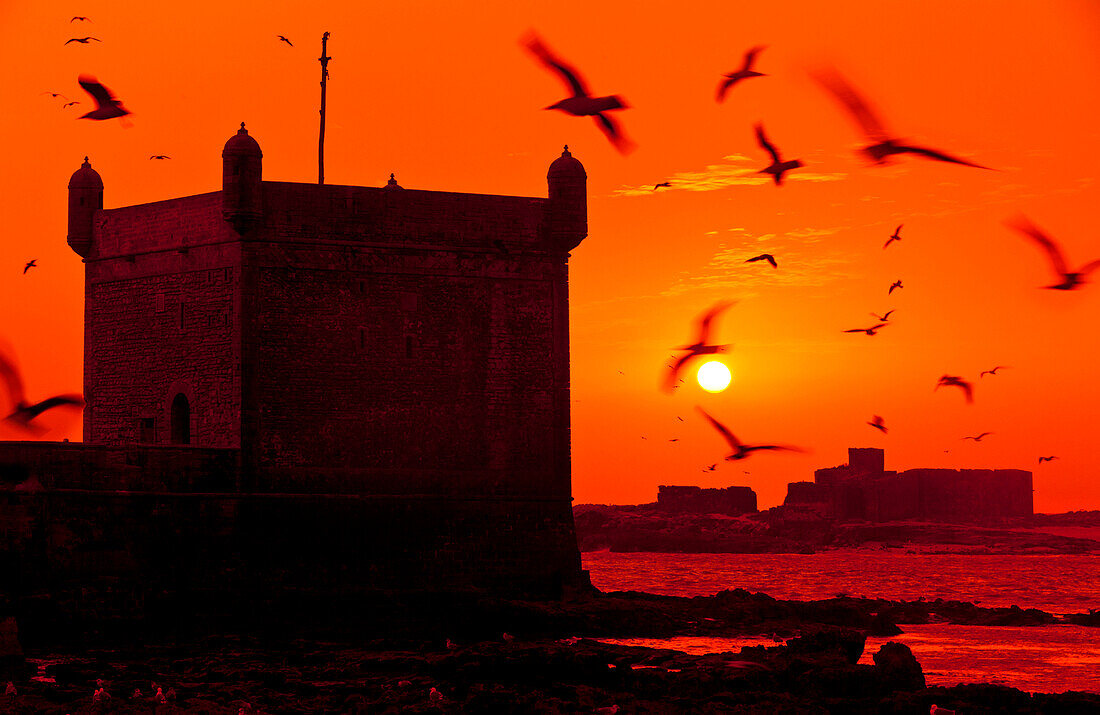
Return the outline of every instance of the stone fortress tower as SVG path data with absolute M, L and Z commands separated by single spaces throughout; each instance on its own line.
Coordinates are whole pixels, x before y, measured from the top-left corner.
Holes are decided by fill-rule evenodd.
M 177 503 L 193 522 L 178 527 L 222 535 L 216 548 L 252 556 L 278 552 L 288 568 L 323 557 L 379 586 L 430 588 L 443 584 L 548 594 L 583 582 L 571 511 L 568 302 L 568 257 L 587 235 L 586 172 L 567 149 L 549 166 L 549 199 L 402 189 L 393 176 L 383 188 L 264 181 L 262 150 L 243 124 L 223 149 L 222 191 L 103 210 L 104 182 L 86 159 L 69 181 L 68 243 L 86 264 L 84 445 L 65 445 L 68 468 L 41 476 L 52 490 L 73 487 L 160 494 L 169 516 Z M 50 456 L 23 443 L 23 462 L 47 465 Z

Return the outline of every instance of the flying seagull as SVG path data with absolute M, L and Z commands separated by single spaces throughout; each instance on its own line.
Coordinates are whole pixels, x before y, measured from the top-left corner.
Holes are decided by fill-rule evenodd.
M 900 279 L 893 283 L 890 287 L 888 291 L 888 295 L 892 293 L 894 289 L 899 289 L 904 288 Z
M 1059 458 L 1056 456 L 1049 456 L 1045 457 L 1039 457 L 1038 459 L 1038 463 L 1041 463 L 1040 464 L 1045 461 L 1051 461 Z
M 729 88 L 742 79 L 759 76 L 765 76 L 764 73 L 753 71 L 751 67 L 758 53 L 765 49 L 766 46 L 756 46 L 747 51 L 744 57 L 744 62 L 741 69 L 735 72 L 724 74 L 725 78 L 720 84 L 717 91 L 716 102 L 722 102 Z
M 1024 216 L 1020 215 L 1006 222 L 1008 226 L 1024 234 L 1040 245 L 1046 252 L 1051 264 L 1061 283 L 1045 286 L 1045 288 L 1060 290 L 1073 290 L 1084 283 L 1084 278 L 1100 265 L 1100 260 L 1095 260 L 1083 266 L 1076 272 L 1069 272 L 1062 252 L 1058 245 Z
M 751 455 L 751 452 L 761 450 L 781 450 L 803 452 L 800 448 L 782 445 L 746 445 L 740 442 L 730 430 L 711 416 L 700 407 L 696 405 L 696 410 L 700 412 L 725 439 L 733 451 L 725 460 L 732 461 L 744 459 Z
M 171 159 L 171 157 L 166 155 L 152 155 L 148 158 L 151 160 L 155 159 L 160 160 Z
M 67 100 L 68 98 L 62 94 L 49 91 L 45 91 L 40 94 L 50 95 L 51 98 L 56 98 L 60 97 L 63 99 Z
M 569 97 L 543 109 L 558 109 L 575 116 L 592 116 L 612 144 L 622 153 L 627 153 L 635 147 L 622 133 L 616 121 L 605 113 L 610 111 L 628 108 L 627 104 L 617 95 L 601 97 L 593 97 L 575 69 L 554 55 L 536 34 L 532 32 L 528 35 L 523 44 L 544 65 L 558 74 L 573 94 Z
M 80 86 L 91 95 L 97 105 L 96 109 L 83 115 L 78 118 L 86 118 L 94 120 L 104 120 L 124 116 L 131 113 L 122 106 L 120 101 L 114 98 L 108 88 L 101 84 L 92 75 L 81 75 L 78 79 Z
M 75 105 L 82 103 L 78 101 L 71 101 L 64 104 L 63 103 L 62 109 Z
M 754 127 L 758 144 L 770 154 L 772 158 L 772 164 L 756 173 L 766 173 L 771 174 L 776 185 L 778 186 L 782 184 L 783 176 L 785 172 L 801 167 L 802 163 L 798 160 L 793 160 L 785 162 L 781 161 L 778 151 L 768 140 L 765 134 L 762 123 L 757 123 Z
M 665 392 L 670 392 L 677 387 L 676 382 L 680 372 L 686 363 L 693 358 L 700 355 L 716 354 L 725 351 L 730 345 L 716 345 L 709 344 L 710 327 L 713 320 L 721 313 L 733 305 L 734 301 L 719 301 L 703 314 L 699 320 L 698 336 L 694 344 L 681 346 L 673 349 L 687 352 L 674 363 L 667 376 L 664 386 Z
M 671 183 L 669 182 L 662 182 L 655 185 L 654 184 L 653 190 L 655 191 L 660 188 L 665 187 L 671 187 Z
M 55 396 L 34 404 L 26 403 L 22 379 L 15 365 L 11 362 L 4 355 L 0 354 L 0 385 L 7 393 L 8 402 L 14 407 L 13 411 L 5 417 L 3 421 L 15 424 L 27 430 L 35 431 L 35 427 L 30 422 L 45 411 L 62 406 L 82 407 L 85 403 L 80 395 L 63 395 Z
M 935 160 L 986 169 L 988 168 L 969 161 L 952 156 L 934 149 L 901 143 L 900 139 L 890 136 L 882 123 L 855 89 L 835 70 L 825 70 L 814 73 L 814 78 L 840 102 L 852 116 L 864 134 L 873 143 L 861 148 L 862 153 L 877 164 L 885 164 L 892 155 L 908 153 Z
M 92 22 L 90 18 L 85 16 L 75 16 L 71 18 L 70 23 L 71 23 L 75 21 L 83 21 Z
M 873 415 L 872 421 L 866 423 L 879 430 L 885 434 L 888 432 L 888 428 L 884 425 L 884 421 L 882 417 L 878 415 Z
M 874 336 L 880 328 L 887 326 L 887 323 L 883 322 L 875 325 L 869 328 L 844 330 L 845 333 L 864 333 L 869 336 Z
M 967 436 L 960 439 L 964 440 L 968 440 L 966 439 L 972 440 L 976 442 L 980 442 L 983 438 L 991 434 L 991 432 L 984 432 L 976 436 Z
M 872 312 L 871 315 L 881 322 L 885 322 L 889 320 L 889 316 L 894 312 L 894 309 L 889 310 L 884 315 L 880 316 Z
M 981 372 L 979 376 L 981 379 L 986 374 L 996 375 L 999 369 L 1004 369 L 1008 366 L 997 366 L 993 368 L 993 369 Z
M 33 267 L 37 267 L 36 263 L 36 259 L 33 259 L 26 263 L 22 274 L 26 274 L 29 269 Z
M 77 42 L 83 44 L 88 44 L 89 41 L 93 40 L 99 42 L 103 42 L 98 38 L 89 36 L 82 38 L 71 38 L 64 43 L 64 46 L 73 42 Z
M 762 254 L 746 260 L 745 262 L 755 262 L 759 261 L 764 260 L 771 264 L 773 268 L 777 268 L 777 264 L 774 258 L 771 254 Z
M 903 224 L 899 224 L 894 233 L 890 237 L 884 245 L 883 248 L 884 249 L 890 245 L 894 241 L 900 241 L 901 239 L 899 234 Z
M 973 396 L 972 387 L 969 382 L 958 376 L 946 375 L 940 377 L 934 391 L 944 386 L 956 386 L 964 391 L 968 404 L 973 402 Z
M 290 46 L 293 47 L 293 45 L 291 41 L 287 38 L 286 37 L 281 35 L 276 36 L 280 39 L 279 40 L 284 42 Z

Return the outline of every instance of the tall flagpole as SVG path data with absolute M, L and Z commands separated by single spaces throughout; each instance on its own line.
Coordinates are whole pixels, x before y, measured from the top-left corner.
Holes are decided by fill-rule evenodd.
M 318 151 L 319 169 L 319 176 L 318 183 L 324 185 L 324 147 L 326 104 L 326 90 L 328 74 L 327 67 L 328 63 L 331 58 L 327 56 L 327 42 L 330 33 L 326 31 L 322 37 L 322 52 L 319 60 L 322 68 L 320 84 L 321 88 L 320 111 L 320 126 Z

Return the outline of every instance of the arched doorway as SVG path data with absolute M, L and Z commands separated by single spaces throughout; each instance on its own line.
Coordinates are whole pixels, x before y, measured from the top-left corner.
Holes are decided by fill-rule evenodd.
M 187 397 L 181 393 L 176 395 L 172 402 L 171 409 L 171 442 L 174 444 L 190 444 L 190 406 Z

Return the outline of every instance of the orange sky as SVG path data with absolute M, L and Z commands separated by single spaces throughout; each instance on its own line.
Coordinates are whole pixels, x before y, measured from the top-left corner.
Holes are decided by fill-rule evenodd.
M 1090 0 L 709 3 L 541 2 L 252 2 L 170 4 L 90 1 L 0 3 L 0 62 L 6 68 L 0 182 L 0 338 L 19 357 L 30 398 L 81 390 L 83 265 L 66 244 L 66 182 L 86 153 L 104 179 L 107 208 L 220 189 L 222 145 L 243 119 L 263 148 L 265 180 L 315 181 L 319 36 L 331 31 L 327 183 L 378 186 L 393 172 L 406 188 L 546 196 L 545 170 L 566 142 L 589 172 L 589 238 L 572 253 L 571 273 L 574 496 L 578 502 L 652 502 L 658 484 L 750 485 L 764 508 L 781 502 L 789 481 L 812 479 L 812 469 L 844 463 L 848 446 L 884 446 L 888 468 L 977 467 L 1033 469 L 1037 511 L 1100 508 L 1094 416 L 1100 404 L 1100 284 L 1072 292 L 1039 290 L 1054 280 L 1040 251 L 1001 223 L 1021 211 L 1061 242 L 1074 266 L 1100 257 L 1093 207 L 1100 204 L 1094 166 L 1100 154 L 1100 12 Z M 999 169 L 987 171 L 912 158 L 870 168 L 852 152 L 862 141 L 848 117 L 806 74 L 822 63 L 834 65 L 869 98 L 895 134 Z M 617 114 L 638 151 L 621 157 L 588 120 L 540 110 L 566 96 L 561 82 L 525 54 L 517 40 L 530 28 L 583 73 L 595 94 L 621 94 L 632 107 Z M 692 341 L 694 317 L 721 298 L 740 301 L 717 322 L 717 340 L 736 344 L 725 359 L 735 375 L 731 389 L 713 396 L 687 385 L 671 398 L 656 389 L 672 346 Z M 702 473 L 728 452 L 721 438 L 694 413 L 701 404 L 746 442 L 784 442 L 810 448 L 809 455 L 761 454 Z M 75 81 L 84 72 L 95 74 L 134 112 L 133 127 L 74 120 L 90 103 Z M 806 163 L 779 190 L 753 173 L 768 163 L 751 132 L 758 120 L 784 155 Z M 767 45 L 756 67 L 769 75 L 736 85 L 721 106 L 713 100 L 718 80 L 755 44 Z M 973 407 L 955 389 L 931 390 L 944 372 L 977 382 Z M 892 324 L 874 337 L 842 332 L 893 308 Z M 741 261 L 765 250 L 776 255 L 780 269 Z M 892 431 L 884 437 L 864 423 L 881 414 Z M 63 111 L 47 89 L 84 103 Z M 899 222 L 903 242 L 880 248 Z M 976 378 L 994 365 L 1011 366 L 995 377 Z M 887 297 L 887 286 L 900 277 L 906 288 Z M 980 445 L 959 438 L 993 431 Z M 62 44 L 89 34 L 103 43 Z M 653 193 L 652 184 L 668 180 L 674 188 Z M 69 23 L 73 14 L 90 16 L 94 23 Z M 1037 467 L 1039 454 L 1061 458 Z M 20 274 L 32 257 L 40 267 Z

